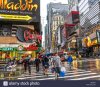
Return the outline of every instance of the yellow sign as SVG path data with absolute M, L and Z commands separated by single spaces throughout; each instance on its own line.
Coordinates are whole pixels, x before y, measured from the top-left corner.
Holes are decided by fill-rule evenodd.
M 16 10 L 14 11 L 18 10 L 25 11 L 25 10 L 32 11 L 34 9 L 36 12 L 38 8 L 38 4 L 34 3 L 33 0 L 12 0 L 14 1 L 8 0 L 0 0 L 0 7 L 1 9 L 12 10 Z M 23 2 L 24 2 L 24 3 L 23 4 Z
M 91 41 L 90 37 L 87 37 L 83 39 L 84 43 L 85 43 L 86 47 L 90 47 L 91 45 Z
M 0 14 L 0 19 L 6 19 L 10 20 L 8 19 L 13 20 L 24 20 L 28 21 L 32 19 L 33 18 L 27 15 L 23 16 L 25 15 L 10 15 L 4 14 Z
M 92 45 L 96 45 L 97 43 L 97 39 L 96 39 L 92 41 Z

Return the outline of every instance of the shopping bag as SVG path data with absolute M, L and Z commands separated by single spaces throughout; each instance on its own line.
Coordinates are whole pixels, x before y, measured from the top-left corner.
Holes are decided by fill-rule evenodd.
M 65 72 L 61 71 L 59 75 L 59 76 L 64 77 L 65 76 Z
M 64 77 L 66 73 L 66 68 L 65 67 L 61 67 L 60 73 L 59 76 Z
M 65 67 L 61 67 L 61 71 L 66 73 L 66 68 Z

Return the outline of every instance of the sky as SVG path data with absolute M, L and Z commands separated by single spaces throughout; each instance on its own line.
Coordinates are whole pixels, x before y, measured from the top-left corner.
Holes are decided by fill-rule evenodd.
M 41 17 L 42 25 L 44 26 L 46 23 L 46 19 L 47 11 L 46 7 L 47 9 L 47 4 L 51 2 L 57 3 L 60 2 L 64 4 L 67 4 L 67 0 L 40 0 L 41 6 L 40 11 L 41 9 Z
M 45 39 L 44 41 L 44 32 L 45 26 L 47 22 L 46 20 L 47 16 L 47 4 L 51 2 L 57 3 L 60 2 L 63 4 L 67 4 L 68 2 L 68 0 L 40 0 L 40 4 L 41 8 L 40 6 L 41 13 L 40 11 L 41 16 L 42 30 L 43 33 L 42 38 L 42 46 L 44 47 L 45 44 L 44 43 Z

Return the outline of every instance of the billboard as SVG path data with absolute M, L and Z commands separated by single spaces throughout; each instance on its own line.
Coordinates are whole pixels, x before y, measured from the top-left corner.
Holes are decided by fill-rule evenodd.
M 0 21 L 4 20 L 17 21 L 25 21 L 28 22 L 26 21 L 35 22 L 40 22 L 40 0 L 0 0 Z
M 75 24 L 79 23 L 79 12 L 77 11 L 72 11 L 72 18 L 73 24 Z
M 32 43 L 37 42 L 35 43 L 40 44 L 42 40 L 42 36 L 38 33 L 31 29 L 27 27 L 20 26 L 16 26 L 17 28 L 16 36 L 19 41 L 22 42 L 28 43 Z M 32 27 L 31 25 L 30 27 Z
M 67 23 L 70 24 L 75 24 L 79 23 L 79 12 L 77 11 L 71 11 L 67 17 Z

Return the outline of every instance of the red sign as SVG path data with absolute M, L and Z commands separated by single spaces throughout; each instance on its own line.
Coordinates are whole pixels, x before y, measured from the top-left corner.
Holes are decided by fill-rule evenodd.
M 24 37 L 25 41 L 32 40 L 33 36 L 31 30 L 25 30 L 24 33 Z
M 38 50 L 38 47 L 34 44 L 30 45 L 28 46 L 30 47 L 26 47 L 24 48 L 28 51 L 33 51 Z
M 31 33 L 34 31 L 29 30 L 25 30 L 24 33 L 24 38 L 26 42 L 30 40 L 37 39 L 39 43 L 40 41 L 41 43 L 42 37 L 43 36 L 36 34 Z

